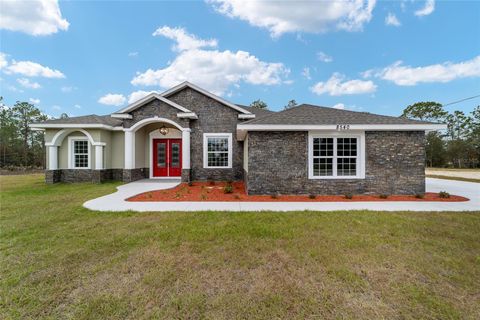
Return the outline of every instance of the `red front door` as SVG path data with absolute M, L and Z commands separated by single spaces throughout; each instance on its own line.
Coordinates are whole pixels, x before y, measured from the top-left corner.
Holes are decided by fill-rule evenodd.
M 153 150 L 152 154 L 153 160 L 153 177 L 172 177 L 181 176 L 182 165 L 181 146 L 181 139 L 153 139 Z

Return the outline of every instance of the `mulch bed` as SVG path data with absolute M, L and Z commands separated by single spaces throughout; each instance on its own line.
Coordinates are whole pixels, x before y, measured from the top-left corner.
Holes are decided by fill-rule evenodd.
M 369 201 L 381 201 L 385 202 L 394 201 L 417 201 L 421 202 L 430 201 L 453 202 L 466 201 L 470 200 L 460 196 L 452 195 L 448 198 L 440 198 L 438 193 L 425 193 L 424 198 L 417 198 L 412 195 L 390 195 L 386 198 L 382 198 L 378 195 L 353 195 L 352 199 L 348 199 L 343 195 L 319 195 L 313 198 L 308 195 L 280 195 L 276 196 L 266 195 L 247 195 L 245 192 L 245 187 L 243 182 L 238 181 L 231 184 L 233 188 L 232 193 L 224 193 L 224 189 L 227 184 L 226 182 L 195 182 L 190 185 L 183 183 L 171 189 L 151 191 L 136 195 L 127 199 L 127 201 L 138 202 L 146 202 L 157 201 L 161 202 L 174 201 L 203 201 L 226 202 L 236 202 L 240 201 L 245 202 L 346 202 Z

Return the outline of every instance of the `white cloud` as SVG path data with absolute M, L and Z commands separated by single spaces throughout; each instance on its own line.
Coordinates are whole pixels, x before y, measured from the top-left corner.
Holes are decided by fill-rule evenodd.
M 129 55 L 127 56 L 132 57 L 137 57 L 139 53 L 137 52 L 131 52 L 127 54 Z
M 23 32 L 35 36 L 40 36 L 52 34 L 57 32 L 60 30 L 67 30 L 69 26 L 69 22 L 65 19 L 62 16 L 57 0 L 18 1 L 1 0 L 0 21 L 0 29 Z
M 272 37 L 278 37 L 285 33 L 294 32 L 305 32 L 316 33 L 323 32 L 334 29 L 340 29 L 350 31 L 357 31 L 362 29 L 364 24 L 370 21 L 372 16 L 372 11 L 376 4 L 376 0 L 356 0 L 334 1 L 271 1 L 253 0 L 249 1 L 239 0 L 207 0 L 208 3 L 212 4 L 216 11 L 231 18 L 237 18 L 246 21 L 254 26 L 268 29 Z
M 30 103 L 36 105 L 40 104 L 40 99 L 30 98 L 29 101 Z
M 196 37 L 195 35 L 187 33 L 185 29 L 181 28 L 171 28 L 167 26 L 164 26 L 157 29 L 153 34 L 153 36 L 162 36 L 169 39 L 173 40 L 177 43 L 172 47 L 176 51 L 182 51 L 202 48 L 209 47 L 217 47 L 218 43 L 216 39 L 203 40 Z
M 319 82 L 312 87 L 311 91 L 319 95 L 327 93 L 332 96 L 348 95 L 357 94 L 361 94 L 375 92 L 377 87 L 372 81 L 355 80 L 351 80 L 345 81 L 345 76 L 339 73 L 335 73 L 325 82 Z
M 33 89 L 37 89 L 41 88 L 41 85 L 39 83 L 35 82 L 30 82 L 30 80 L 25 78 L 20 78 L 16 81 L 21 85 L 26 88 Z
M 63 86 L 62 88 L 61 86 L 61 91 L 65 93 L 67 93 L 72 92 L 75 88 L 71 86 Z
M 103 96 L 100 98 L 99 98 L 98 102 L 105 105 L 119 106 L 125 103 L 126 99 L 123 95 L 119 94 L 108 94 L 104 96 Z
M 328 63 L 333 61 L 333 58 L 325 53 L 321 51 L 319 52 L 317 52 L 317 59 L 320 61 Z
M 147 91 L 140 90 L 133 92 L 129 95 L 128 100 L 128 102 L 129 104 L 141 99 L 142 98 L 153 92 L 158 92 L 156 91 Z
M 74 108 L 78 109 L 81 109 L 82 108 L 81 105 L 76 104 L 75 103 Z
M 435 0 L 426 0 L 425 5 L 422 9 L 417 10 L 414 14 L 417 16 L 426 16 L 432 14 L 435 9 Z
M 52 108 L 52 109 L 57 110 L 61 110 L 62 108 L 61 107 L 57 105 L 53 105 Z
M 480 77 L 480 55 L 472 59 L 458 63 L 446 62 L 442 64 L 437 64 L 420 67 L 416 67 L 406 66 L 402 64 L 402 61 L 398 61 L 391 65 L 375 73 L 374 75 L 385 80 L 391 81 L 400 86 L 412 86 L 421 83 L 431 83 L 438 82 L 445 83 L 459 78 L 476 77 Z M 363 74 L 372 74 L 372 70 L 369 70 Z
M 338 103 L 336 104 L 331 108 L 343 110 L 346 108 L 344 104 L 342 103 Z
M 385 24 L 389 26 L 394 26 L 398 27 L 402 25 L 396 16 L 395 14 L 389 13 L 385 19 Z
M 310 70 L 308 67 L 304 67 L 306 68 L 303 68 L 302 72 L 302 76 L 309 80 L 311 79 Z
M 233 52 L 228 50 L 224 51 L 198 49 L 199 43 L 204 43 L 204 41 L 193 36 L 194 41 L 186 41 L 184 37 L 175 37 L 177 42 L 174 50 L 182 50 L 168 66 L 162 69 L 149 69 L 142 73 L 138 73 L 131 82 L 133 85 L 158 86 L 165 88 L 171 87 L 183 81 L 187 80 L 196 84 L 216 94 L 221 95 L 225 93 L 230 85 L 238 85 L 241 81 L 255 85 L 272 85 L 284 83 L 283 79 L 290 71 L 281 63 L 270 63 L 262 61 L 248 52 L 242 51 Z
M 8 74 L 20 74 L 29 77 L 35 77 L 56 78 L 65 78 L 64 74 L 58 70 L 47 67 L 35 62 L 29 61 L 18 61 L 12 60 L 8 66 L 4 68 L 4 72 Z
M 7 56 L 5 53 L 1 52 L 0 53 L 0 69 L 1 69 L 7 66 L 8 65 Z

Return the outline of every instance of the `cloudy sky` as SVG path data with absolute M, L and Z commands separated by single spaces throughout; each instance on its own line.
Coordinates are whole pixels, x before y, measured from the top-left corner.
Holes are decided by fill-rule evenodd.
M 33 102 L 49 115 L 56 116 L 64 112 L 70 115 L 108 114 L 152 91 L 162 91 L 186 79 L 235 103 L 247 104 L 261 98 L 274 110 L 280 110 L 289 100 L 326 106 L 393 115 L 399 115 L 405 106 L 418 101 L 433 100 L 444 104 L 480 94 L 480 1 L 407 0 L 403 1 L 348 0 L 344 1 L 267 1 L 220 0 L 167 2 L 163 1 L 25 1 L 0 1 L 0 90 L 6 104 L 11 106 L 16 100 Z M 448 110 L 459 109 L 469 112 L 480 103 L 478 98 L 447 107 Z

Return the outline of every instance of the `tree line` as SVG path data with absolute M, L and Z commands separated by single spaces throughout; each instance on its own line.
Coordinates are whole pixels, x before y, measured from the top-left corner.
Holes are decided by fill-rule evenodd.
M 48 116 L 44 114 L 35 106 L 27 102 L 18 102 L 12 107 L 8 107 L 3 104 L 3 98 L 0 96 L 0 167 L 5 168 L 11 167 L 38 168 L 45 168 L 45 157 L 44 134 L 42 131 L 35 131 L 30 128 L 29 124 L 36 122 L 47 120 Z

